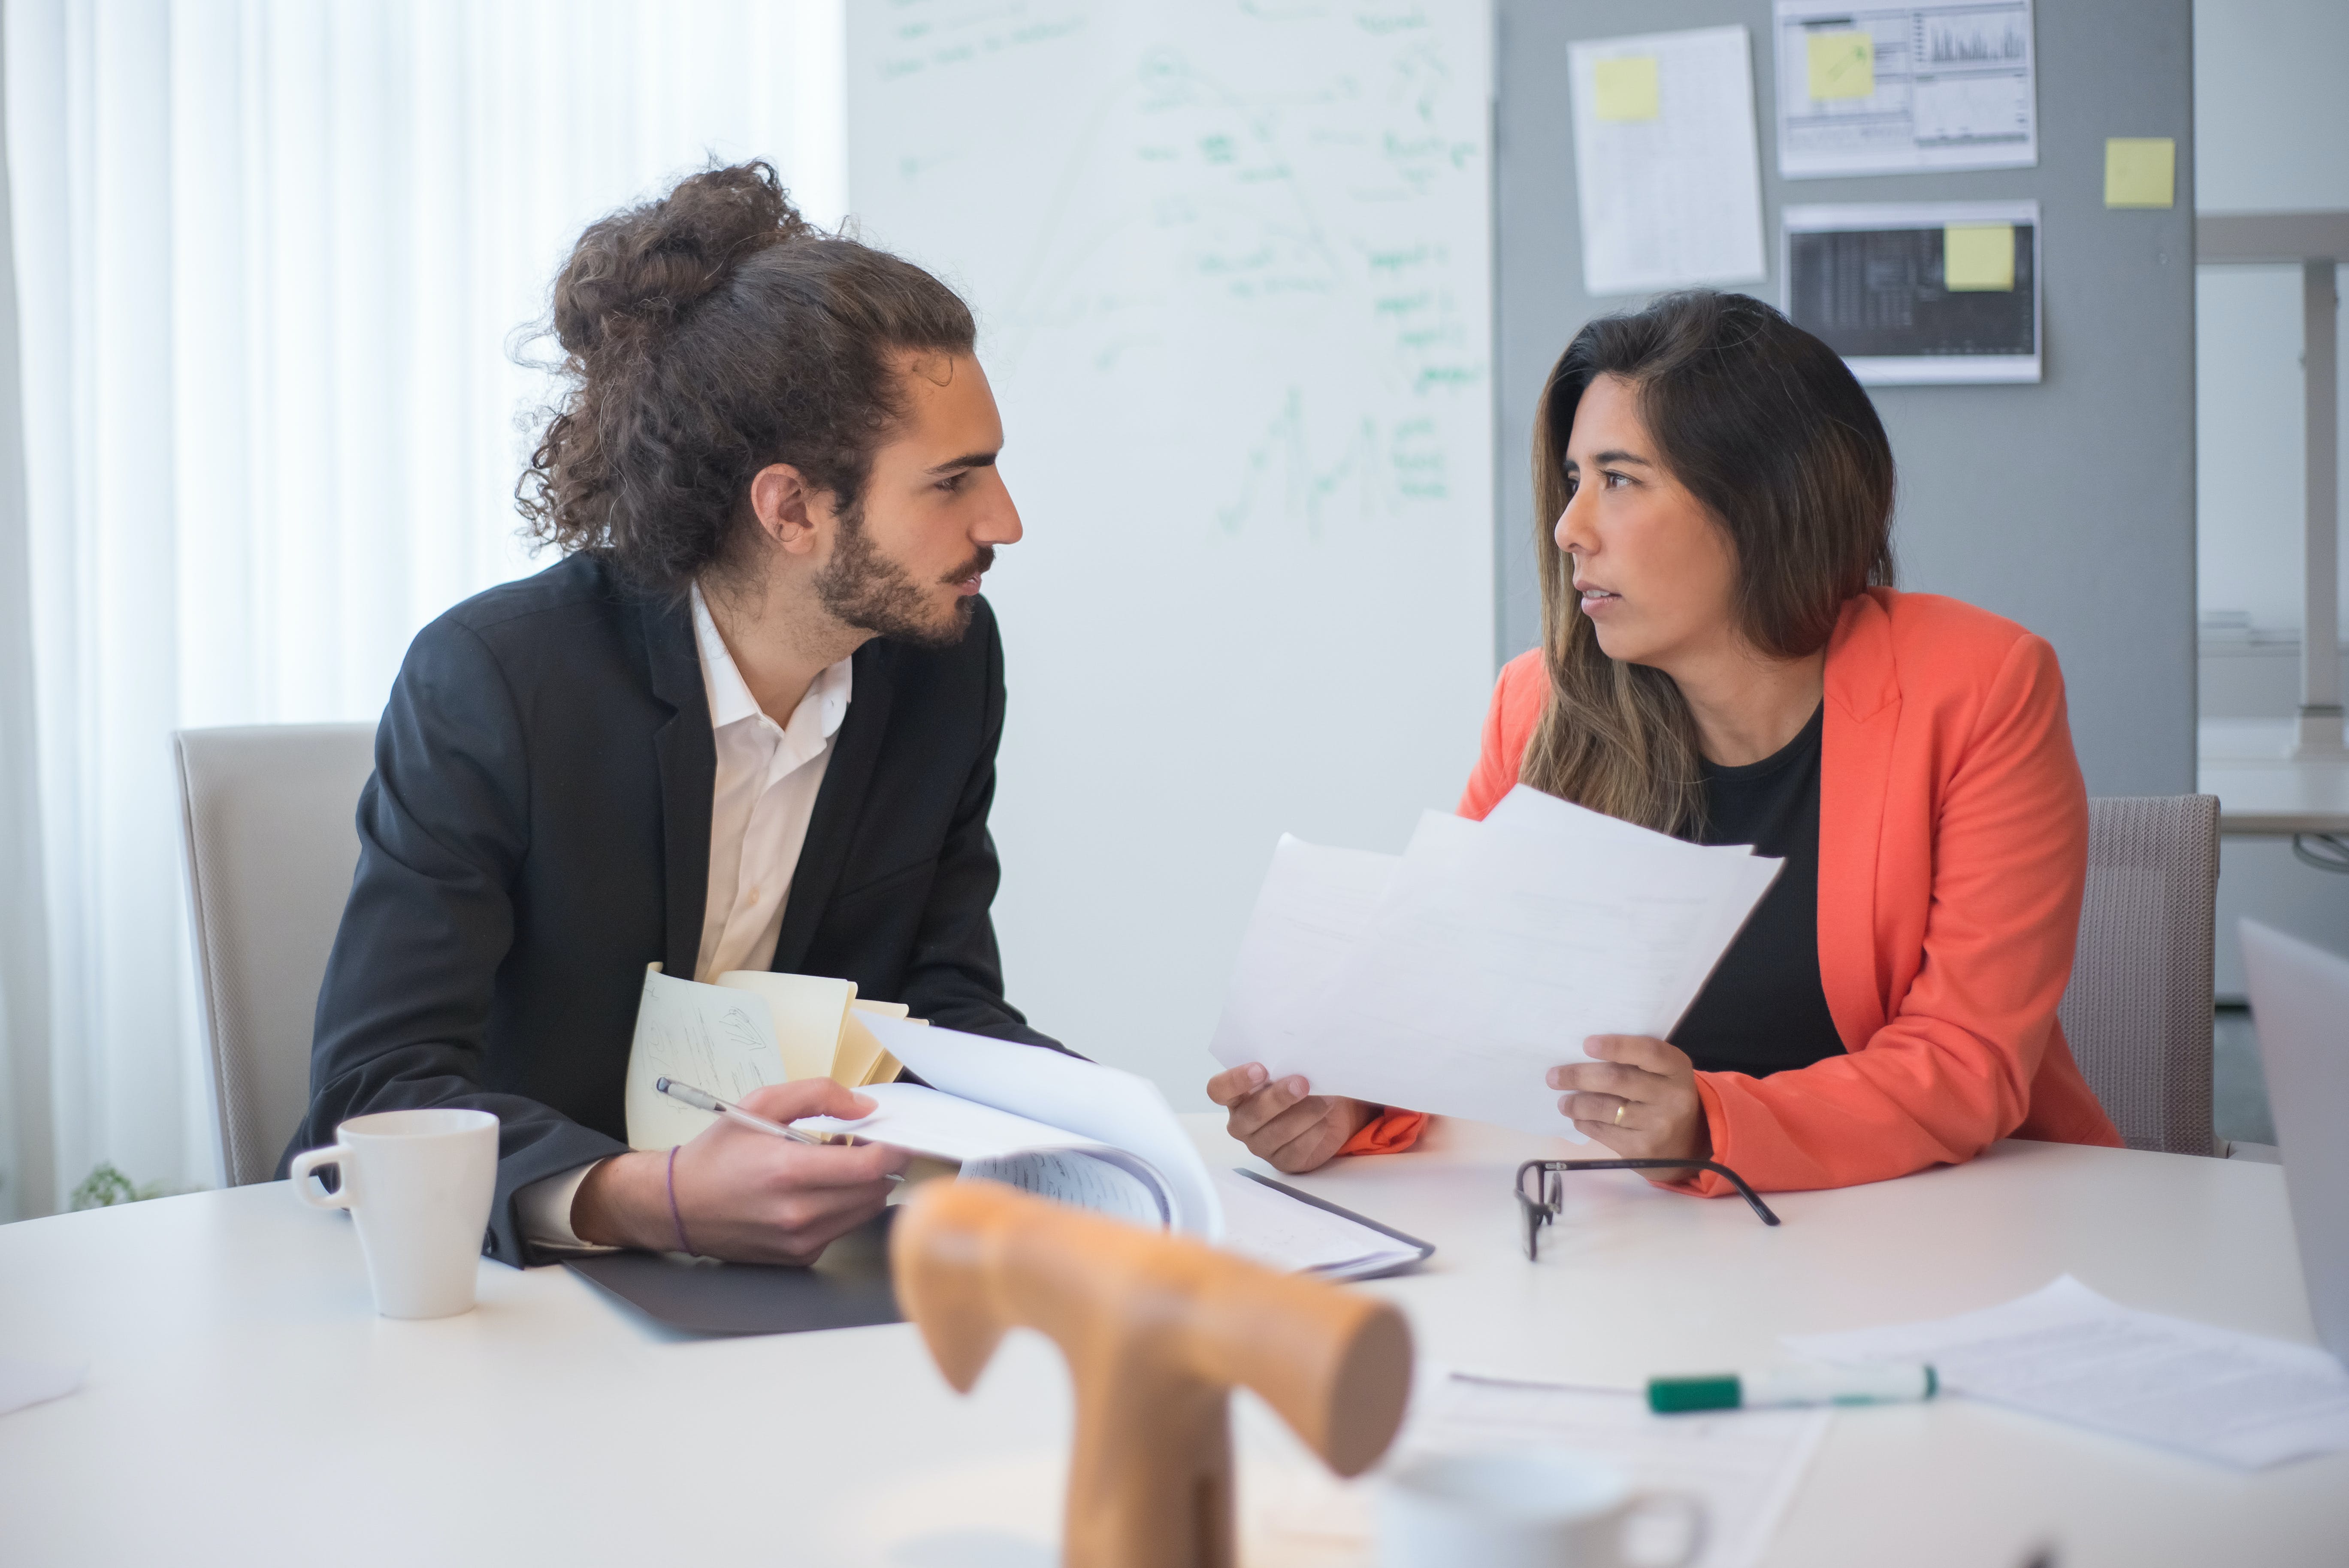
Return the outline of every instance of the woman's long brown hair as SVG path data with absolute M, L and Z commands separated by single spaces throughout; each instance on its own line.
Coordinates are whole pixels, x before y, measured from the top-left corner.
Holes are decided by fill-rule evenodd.
M 1890 446 L 1868 396 L 1836 353 L 1769 306 L 1744 295 L 1697 290 L 1661 297 L 1639 312 L 1591 321 L 1578 334 L 1552 370 L 1536 413 L 1533 439 L 1536 546 L 1550 696 L 1519 767 L 1522 782 L 1596 810 L 1665 832 L 1689 832 L 1702 822 L 1703 799 L 1695 724 L 1677 685 L 1661 670 L 1609 658 L 1573 592 L 1573 559 L 1557 547 L 1553 531 L 1571 495 L 1564 466 L 1575 412 L 1584 391 L 1600 375 L 1630 382 L 1658 458 L 1725 532 L 1736 563 L 1733 613 L 1746 639 L 1767 656 L 1800 658 L 1825 647 L 1844 604 L 1869 586 L 1893 583 L 1890 531 L 1896 478 Z

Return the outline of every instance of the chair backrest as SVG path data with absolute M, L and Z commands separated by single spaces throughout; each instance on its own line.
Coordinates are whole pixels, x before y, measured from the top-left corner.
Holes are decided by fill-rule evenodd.
M 2214 902 L 2219 861 L 2217 797 L 2092 798 L 2086 888 L 2075 968 L 2058 1012 L 2068 1043 L 2087 1080 L 2130 1148 L 2208 1155 L 2218 1152 L 2213 1129 L 2212 1080 Z
M 173 738 L 182 812 L 182 841 L 222 1167 L 231 1185 L 269 1181 L 308 1103 L 311 1046 L 317 994 L 357 861 L 355 805 L 372 768 L 373 725 L 336 724 L 225 727 L 176 732 Z

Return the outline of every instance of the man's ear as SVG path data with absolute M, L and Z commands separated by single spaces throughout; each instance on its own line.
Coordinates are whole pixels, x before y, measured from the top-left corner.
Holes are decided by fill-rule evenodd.
M 817 542 L 819 519 L 830 516 L 829 497 L 814 490 L 795 466 L 779 463 L 768 466 L 755 474 L 750 487 L 750 500 L 757 525 L 771 544 L 786 552 L 803 555 L 812 552 Z

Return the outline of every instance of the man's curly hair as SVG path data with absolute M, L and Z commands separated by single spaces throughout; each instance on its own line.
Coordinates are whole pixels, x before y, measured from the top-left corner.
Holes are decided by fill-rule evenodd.
M 906 351 L 970 353 L 975 323 L 960 297 L 925 271 L 890 254 L 809 224 L 791 204 L 771 166 L 759 161 L 691 174 L 658 200 L 606 217 L 585 230 L 554 284 L 551 322 L 569 386 L 549 418 L 515 494 L 530 534 L 565 552 L 595 551 L 638 589 L 679 597 L 700 573 L 728 564 L 738 530 L 747 526 L 750 479 L 771 464 L 790 463 L 853 520 L 874 451 L 902 414 L 894 357 Z

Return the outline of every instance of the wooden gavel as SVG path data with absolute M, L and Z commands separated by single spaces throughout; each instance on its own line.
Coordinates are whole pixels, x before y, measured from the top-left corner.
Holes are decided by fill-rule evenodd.
M 1238 1384 L 1257 1392 L 1338 1474 L 1357 1475 L 1386 1450 L 1408 1402 L 1413 1355 L 1408 1326 L 1392 1305 L 1308 1277 L 1276 1273 L 1187 1239 L 1160 1234 L 984 1181 L 936 1181 L 906 1203 L 895 1221 L 890 1247 L 896 1295 L 952 1386 L 968 1393 L 1009 1327 L 1033 1326 L 1058 1343 L 1070 1367 L 1077 1411 L 1062 1545 L 1064 1568 L 1232 1568 L 1236 1562 L 1228 1390 Z

